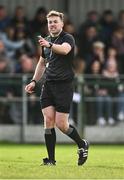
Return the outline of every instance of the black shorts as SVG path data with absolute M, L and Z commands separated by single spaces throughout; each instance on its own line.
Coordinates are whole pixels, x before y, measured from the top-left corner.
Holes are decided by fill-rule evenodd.
M 48 81 L 47 83 L 46 81 L 42 88 L 41 93 L 40 99 L 41 107 L 42 109 L 47 107 L 50 106 L 54 106 L 56 111 L 65 113 L 69 113 L 70 109 L 71 101 L 72 103 L 73 93 L 73 82 L 58 82 Z

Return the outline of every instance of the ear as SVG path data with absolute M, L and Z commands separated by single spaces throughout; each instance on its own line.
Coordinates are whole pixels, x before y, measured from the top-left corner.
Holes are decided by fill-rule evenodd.
M 64 22 L 62 22 L 62 29 L 64 26 Z

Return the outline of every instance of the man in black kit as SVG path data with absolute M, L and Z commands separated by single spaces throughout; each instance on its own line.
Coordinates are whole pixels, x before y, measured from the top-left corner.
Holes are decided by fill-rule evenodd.
M 40 101 L 41 99 L 41 107 L 44 118 L 45 140 L 47 150 L 48 154 L 48 158 L 43 159 L 43 165 L 56 165 L 55 156 L 55 151 L 56 137 L 55 126 L 61 130 L 65 134 L 75 141 L 78 147 L 78 154 L 79 156 L 78 161 L 78 165 L 83 165 L 87 159 L 88 155 L 88 142 L 84 139 L 82 140 L 79 135 L 76 129 L 71 125 L 69 125 L 68 119 L 69 115 L 70 105 L 72 101 L 73 93 L 73 82 L 74 74 L 72 68 L 72 63 L 74 56 L 74 52 L 75 42 L 73 36 L 63 31 L 64 20 L 63 17 L 63 13 L 55 11 L 50 11 L 47 16 L 48 25 L 48 29 L 50 34 L 48 37 L 39 39 L 39 43 L 42 48 L 42 54 L 36 67 L 35 72 L 33 78 L 29 84 L 25 88 L 26 92 L 31 93 L 33 92 L 36 84 L 41 78 L 44 73 L 45 77 L 45 81 L 42 87 L 41 96 Z

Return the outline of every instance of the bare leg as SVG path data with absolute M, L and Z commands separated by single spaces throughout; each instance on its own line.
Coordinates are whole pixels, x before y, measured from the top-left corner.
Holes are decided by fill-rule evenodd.
M 78 165 L 82 165 L 86 162 L 88 155 L 88 149 L 89 145 L 87 141 L 86 140 L 82 140 L 77 131 L 72 125 L 69 125 L 68 120 L 68 118 L 69 114 L 65 113 L 56 112 L 55 120 L 56 124 L 57 127 L 64 133 L 72 139 L 73 139 L 78 146 L 79 150 L 78 148 L 78 154 L 79 156 L 78 161 Z
M 45 138 L 45 141 L 48 154 L 48 157 L 50 161 L 54 161 L 55 159 L 55 151 L 56 137 L 55 128 L 54 130 L 55 122 L 55 110 L 53 106 L 49 106 L 43 109 L 42 110 L 44 118 L 44 122 L 45 136 L 44 134 Z
M 55 120 L 56 124 L 57 127 L 64 133 L 68 136 L 75 141 L 79 148 L 83 147 L 83 142 L 78 133 L 76 129 L 71 124 L 70 126 L 68 120 L 69 114 L 67 113 L 56 112 Z
M 44 127 L 45 129 L 54 128 L 55 124 L 55 110 L 53 106 L 49 106 L 43 109 L 42 108 L 42 112 L 44 117 Z

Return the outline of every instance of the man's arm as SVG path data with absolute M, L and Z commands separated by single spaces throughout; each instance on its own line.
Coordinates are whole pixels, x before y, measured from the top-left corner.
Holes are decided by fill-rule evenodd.
M 43 74 L 45 69 L 45 65 L 43 57 L 40 56 L 40 58 L 37 65 L 32 79 L 36 81 L 37 82 L 40 80 Z
M 66 55 L 67 54 L 70 52 L 72 47 L 71 46 L 69 43 L 65 42 L 60 45 L 58 44 L 54 44 L 53 42 L 52 47 L 49 42 L 43 38 L 40 38 L 39 42 L 42 47 L 46 47 L 49 48 L 51 46 L 52 51 L 58 54 Z
M 32 93 L 34 92 L 34 89 L 37 81 L 39 81 L 43 74 L 45 69 L 45 66 L 43 57 L 40 57 L 39 61 L 36 67 L 34 75 L 31 82 L 27 85 L 26 84 L 25 90 L 26 92 L 31 94 Z
M 67 54 L 71 51 L 71 47 L 70 44 L 65 42 L 66 43 L 60 44 L 62 45 L 56 44 L 53 43 L 52 48 L 51 46 L 52 51 L 58 54 L 66 55 Z

